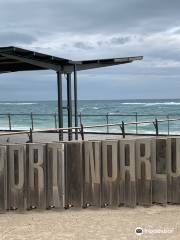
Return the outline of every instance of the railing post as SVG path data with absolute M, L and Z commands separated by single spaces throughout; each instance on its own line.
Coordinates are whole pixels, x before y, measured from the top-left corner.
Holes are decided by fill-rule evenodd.
M 106 117 L 107 129 L 107 133 L 109 133 L 109 125 L 108 127 L 109 121 L 109 114 L 107 112 Z
M 125 125 L 123 120 L 122 123 L 120 126 L 122 133 L 123 138 L 125 138 Z
M 75 63 L 74 68 L 74 126 L 77 127 L 78 127 L 78 108 L 77 93 L 77 68 Z M 78 129 L 73 130 L 75 131 L 75 140 L 78 140 Z
M 13 129 L 12 128 L 11 123 L 11 116 L 12 115 L 8 114 L 8 118 L 9 126 L 9 130 Z
M 138 123 L 137 125 L 138 119 L 138 115 L 136 111 L 136 117 L 135 115 L 136 119 L 136 136 L 138 133 Z
M 58 128 L 63 128 L 63 105 L 62 90 L 62 76 L 61 71 L 57 71 L 57 84 L 58 100 Z M 63 131 L 59 131 L 59 141 L 62 141 L 63 139 Z
M 80 132 L 82 140 L 84 140 L 84 128 L 82 123 L 81 126 Z
M 56 111 L 54 114 L 54 119 L 55 123 L 54 121 L 55 125 L 55 128 L 57 128 L 57 120 Z
M 155 122 L 153 122 L 156 132 L 156 136 L 160 135 L 159 134 L 158 123 L 158 121 L 156 117 Z
M 34 130 L 34 126 L 33 113 L 31 111 L 31 126 L 32 130 Z
M 81 126 L 82 123 L 82 116 L 80 111 L 79 116 L 79 120 Z
M 29 142 L 32 143 L 33 143 L 33 133 L 31 128 L 30 127 L 29 138 Z
M 167 115 L 168 125 L 168 137 L 170 133 L 170 131 L 169 118 L 169 115 Z

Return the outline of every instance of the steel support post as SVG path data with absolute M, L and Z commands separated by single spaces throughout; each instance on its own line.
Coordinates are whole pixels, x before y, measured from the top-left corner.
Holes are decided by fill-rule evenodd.
M 57 74 L 57 82 L 58 98 L 58 128 L 63 128 L 63 106 L 62 91 L 62 77 L 61 72 L 58 71 Z M 63 131 L 60 131 L 59 134 L 59 141 L 62 141 L 63 139 Z
M 72 94 L 71 87 L 71 73 L 67 73 L 67 102 L 68 118 L 68 128 L 70 128 L 72 127 L 72 96 L 71 92 Z M 72 139 L 72 130 L 70 129 L 68 131 L 68 140 L 71 141 Z
M 76 65 L 74 65 L 74 119 L 75 127 L 78 127 L 78 116 L 77 101 L 77 74 Z M 78 140 L 78 129 L 75 129 L 75 139 Z

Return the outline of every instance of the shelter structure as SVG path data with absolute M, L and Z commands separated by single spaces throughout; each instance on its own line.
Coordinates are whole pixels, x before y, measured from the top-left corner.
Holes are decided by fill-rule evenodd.
M 89 60 L 75 61 L 63 58 L 57 57 L 28 50 L 11 46 L 9 47 L 0 47 L 0 73 L 8 73 L 22 71 L 47 70 L 52 70 L 56 71 L 57 75 L 57 82 L 58 104 L 58 128 L 63 128 L 63 109 L 67 109 L 68 117 L 68 127 L 71 128 L 74 120 L 74 126 L 77 127 L 78 125 L 78 119 L 77 96 L 77 72 L 79 71 L 110 66 L 122 64 L 130 63 L 137 60 L 141 60 L 144 58 L 141 56 L 130 57 L 118 58 L 113 58 L 103 59 Z M 65 107 L 63 106 L 62 83 L 62 74 L 66 74 L 67 88 L 67 106 Z M 73 139 L 72 130 L 68 129 L 68 139 L 71 140 Z M 59 136 L 59 140 L 63 140 L 63 131 L 60 131 Z M 78 133 L 76 129 L 75 134 L 75 139 L 78 139 Z M 74 82 L 72 90 L 72 79 L 71 80 L 72 73 Z M 72 100 L 72 91 L 74 92 L 74 100 Z M 73 103 L 74 105 L 74 116 L 72 113 Z

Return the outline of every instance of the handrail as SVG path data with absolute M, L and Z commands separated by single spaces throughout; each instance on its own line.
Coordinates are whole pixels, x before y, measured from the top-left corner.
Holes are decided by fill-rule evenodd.
M 87 117 L 100 116 L 104 117 L 108 114 L 110 116 L 108 117 L 115 116 L 135 116 L 137 115 L 141 117 L 142 115 L 142 117 L 151 116 L 180 116 L 180 114 L 158 114 L 160 113 L 146 114 L 136 113 L 132 114 L 120 113 L 112 113 L 98 114 L 86 114 L 78 113 L 78 117 L 80 115 L 83 117 L 89 116 Z M 12 116 L 29 116 L 32 114 L 30 113 L 0 113 L 0 116 L 8 116 L 10 114 Z M 55 116 L 53 115 L 58 113 L 55 112 L 53 113 L 32 113 L 34 117 L 35 116 Z M 66 114 L 64 114 L 64 116 L 69 116 Z
M 7 117 L 7 121 L 9 128 L 3 131 L 3 129 L 0 129 L 1 133 L 0 136 L 11 135 L 24 134 L 28 134 L 29 138 L 32 137 L 32 133 L 52 132 L 56 133 L 63 132 L 70 130 L 74 133 L 74 131 L 78 131 L 81 135 L 82 138 L 84 138 L 84 132 L 89 133 L 96 134 L 100 133 L 101 134 L 122 134 L 124 138 L 126 134 L 140 135 L 145 134 L 150 135 L 154 135 L 159 136 L 159 128 L 158 124 L 160 123 L 167 122 L 167 135 L 170 135 L 170 122 L 176 121 L 180 121 L 180 114 L 160 114 L 156 113 L 150 114 L 139 114 L 136 112 L 129 114 L 124 113 L 118 114 L 120 113 L 111 114 L 113 113 L 97 114 L 82 114 L 81 111 L 78 115 L 79 119 L 79 127 L 75 127 L 67 128 L 69 127 L 61 128 L 57 128 L 58 124 L 58 120 L 57 116 L 58 116 L 56 112 L 52 113 L 34 113 L 0 113 L 0 119 L 3 115 Z M 25 129 L 19 130 L 13 129 L 13 117 L 15 122 L 19 118 L 14 118 L 14 116 L 25 116 L 29 117 L 29 121 L 28 125 L 30 125 L 31 131 Z M 49 117 L 52 117 L 52 124 L 54 120 L 54 128 L 40 129 L 33 129 L 36 127 L 35 124 L 39 120 L 41 116 L 47 116 L 48 118 L 42 120 L 50 120 Z M 103 123 L 105 120 L 105 124 L 85 125 L 85 117 L 103 117 Z M 143 124 L 153 124 L 153 128 L 155 128 L 155 133 L 151 133 L 139 131 L 138 126 L 141 126 Z M 121 122 L 110 123 L 110 121 L 113 121 L 113 117 L 122 117 Z M 110 127 L 112 127 L 117 125 L 120 131 L 114 132 L 110 131 Z M 129 122 L 125 122 L 123 117 L 127 117 L 126 120 L 130 117 L 134 117 L 135 121 Z M 91 131 L 92 128 L 106 128 L 103 132 L 96 129 Z M 125 128 L 129 126 L 134 126 L 135 124 L 135 128 L 131 131 L 129 128 Z M 163 117 L 167 119 L 157 119 L 157 117 Z M 138 121 L 141 117 L 145 119 L 142 121 Z M 146 117 L 150 117 L 150 120 L 145 120 Z M 166 131 L 162 133 L 166 136 Z M 84 119 L 84 124 L 83 122 Z
M 88 129 L 101 127 L 105 127 L 110 126 L 108 127 L 115 126 L 121 126 L 122 128 L 122 123 L 124 126 L 131 125 L 138 125 L 146 123 L 150 123 L 154 124 L 155 121 L 139 121 L 137 122 L 131 122 L 125 123 L 123 122 L 119 123 L 107 124 L 91 125 L 83 126 L 83 129 Z M 30 130 L 34 133 L 39 133 L 48 132 L 52 131 L 57 132 L 71 130 L 76 130 L 74 129 L 81 130 L 82 128 L 82 126 L 78 126 L 80 127 L 75 127 L 57 128 L 42 129 L 36 130 Z M 24 131 L 14 132 L 6 132 L 0 133 L 0 136 L 11 135 L 24 134 L 28 134 L 31 132 L 28 130 Z M 171 121 L 176 121 L 180 120 L 180 118 L 175 118 L 177 119 L 163 119 L 157 120 L 157 123 L 159 123 Z

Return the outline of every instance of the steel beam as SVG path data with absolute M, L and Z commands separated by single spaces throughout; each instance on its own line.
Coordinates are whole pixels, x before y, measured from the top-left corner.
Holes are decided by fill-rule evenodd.
M 63 106 L 62 91 L 62 77 L 61 72 L 57 72 L 57 88 L 58 92 L 57 90 L 58 94 L 58 126 L 59 128 L 63 128 Z M 62 141 L 63 139 L 63 131 L 60 131 L 59 134 L 59 141 Z
M 71 89 L 72 91 L 71 86 L 71 75 L 69 72 L 67 75 L 67 102 L 68 118 L 68 126 L 69 128 L 72 127 L 72 96 L 71 91 L 72 93 Z M 72 139 L 72 130 L 68 130 L 68 140 L 71 141 Z
M 143 58 L 142 56 L 138 56 L 136 57 L 129 57 L 121 58 L 103 59 L 89 60 L 77 62 L 73 62 L 72 60 L 71 65 L 69 61 L 69 64 L 64 64 L 63 66 L 63 70 L 61 70 L 65 73 L 69 73 L 74 71 L 73 68 L 73 64 L 76 64 L 76 70 L 78 71 L 91 69 L 104 67 L 113 66 L 117 65 L 122 64 L 132 63 L 133 61 L 142 60 Z
M 0 53 L 1 55 L 10 59 L 17 60 L 23 63 L 25 63 L 33 65 L 40 67 L 44 69 L 51 69 L 57 71 L 61 71 L 61 66 L 59 65 L 48 63 L 44 61 L 41 60 L 41 61 L 36 60 L 29 58 L 21 56 L 9 54 L 7 53 Z
M 74 118 L 75 122 L 75 127 L 78 127 L 78 116 L 77 101 L 77 74 L 76 65 L 74 65 L 74 116 L 75 114 Z M 75 129 L 75 139 L 78 140 L 78 129 Z

